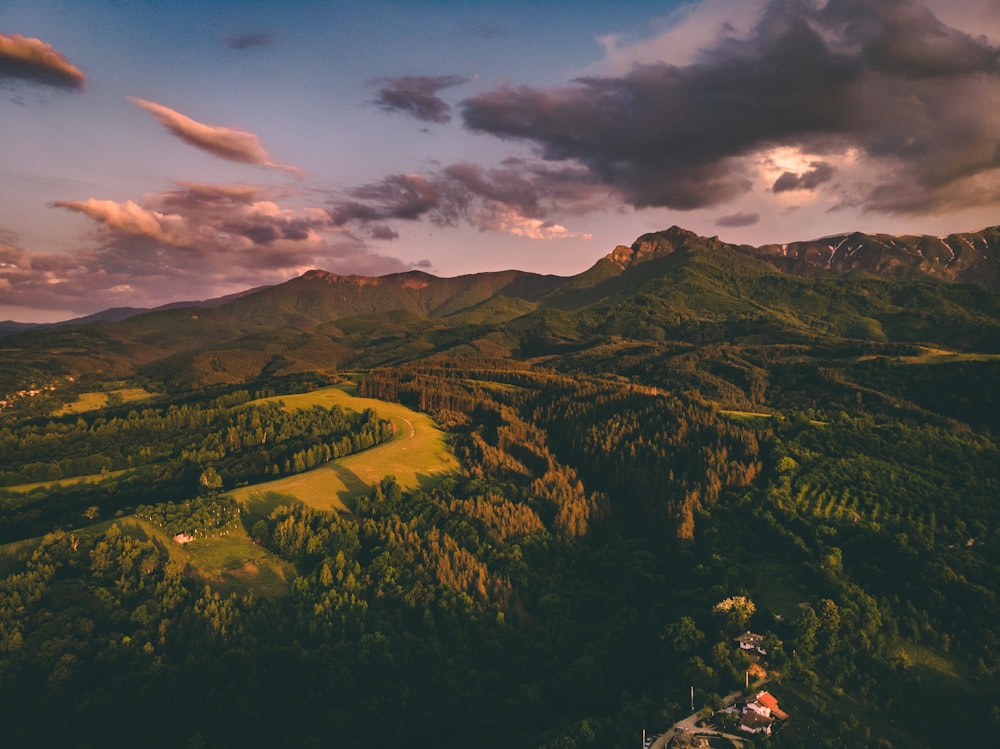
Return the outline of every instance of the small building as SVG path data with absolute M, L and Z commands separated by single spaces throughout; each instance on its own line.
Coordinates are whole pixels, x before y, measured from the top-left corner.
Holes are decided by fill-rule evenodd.
M 779 708 L 777 699 L 767 691 L 761 691 L 756 696 L 756 703 L 767 709 L 769 715 L 779 720 L 786 720 L 789 716 Z
M 772 726 L 775 720 L 785 721 L 790 716 L 778 707 L 778 700 L 767 691 L 761 691 L 753 695 L 739 700 L 734 704 L 742 713 L 740 726 L 741 730 L 756 734 L 763 733 L 770 735 Z
M 746 651 L 754 651 L 762 655 L 766 655 L 766 651 L 762 648 L 763 636 L 758 634 L 752 633 L 749 630 L 733 639 L 737 642 L 740 649 Z
M 754 734 L 763 733 L 767 735 L 771 735 L 771 726 L 774 720 L 769 715 L 765 715 L 748 707 L 747 711 L 743 714 L 740 725 L 741 730 Z
M 194 540 L 193 536 L 187 533 L 179 533 L 172 537 L 173 541 L 181 545 L 186 544 Z

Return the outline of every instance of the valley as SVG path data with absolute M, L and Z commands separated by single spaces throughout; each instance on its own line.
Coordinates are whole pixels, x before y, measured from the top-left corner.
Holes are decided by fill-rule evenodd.
M 0 717 L 15 745 L 97 744 L 107 716 L 144 745 L 361 745 L 377 724 L 381 741 L 422 746 L 521 746 L 548 749 L 633 746 L 643 727 L 662 733 L 695 710 L 709 716 L 766 661 L 766 686 L 791 717 L 766 737 L 747 734 L 746 742 L 775 747 L 931 747 L 953 742 L 989 743 L 1000 729 L 1000 402 L 1000 293 L 990 272 L 994 232 L 966 239 L 985 252 L 948 276 L 949 254 L 929 255 L 928 242 L 850 239 L 851 263 L 817 250 L 751 251 L 673 228 L 617 249 L 573 279 L 507 272 L 446 279 L 416 273 L 367 279 L 316 272 L 215 305 L 11 334 L 0 374 L 6 392 L 38 389 L 0 412 Z M 186 718 L 169 738 L 149 727 L 152 709 Z M 733 644 L 748 629 L 760 635 L 766 659 Z M 894 262 L 871 254 L 888 245 Z

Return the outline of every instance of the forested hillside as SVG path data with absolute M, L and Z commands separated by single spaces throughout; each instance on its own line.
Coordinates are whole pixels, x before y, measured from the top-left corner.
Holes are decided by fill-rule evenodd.
M 339 288 L 340 280 L 319 274 L 275 292 L 275 304 L 310 319 L 266 325 L 250 294 L 183 323 L 226 322 L 191 336 L 169 315 L 21 340 L 3 372 L 39 378 L 35 394 L 10 399 L 0 418 L 0 714 L 5 746 L 343 746 L 630 747 L 643 731 L 664 732 L 695 709 L 720 707 L 724 695 L 744 688 L 751 665 L 790 716 L 770 737 L 746 737 L 764 747 L 991 745 L 1000 728 L 1000 468 L 1000 294 L 987 283 L 958 285 L 920 276 L 803 268 L 789 275 L 767 259 L 677 230 L 643 238 L 568 282 L 503 273 L 429 294 L 422 275 L 386 281 L 370 310 L 318 307 L 306 287 Z M 290 406 L 293 394 L 355 388 L 358 395 L 426 413 L 445 431 L 459 471 L 429 457 L 408 489 L 390 476 L 367 484 L 343 462 L 413 437 L 374 410 Z M 267 487 L 276 479 L 304 478 L 315 492 L 316 466 L 331 466 L 346 487 L 339 512 Z M 762 635 L 766 657 L 751 658 L 733 642 L 746 629 Z M 386 287 L 410 283 L 398 307 Z M 172 341 L 155 341 L 160 324 L 176 331 Z

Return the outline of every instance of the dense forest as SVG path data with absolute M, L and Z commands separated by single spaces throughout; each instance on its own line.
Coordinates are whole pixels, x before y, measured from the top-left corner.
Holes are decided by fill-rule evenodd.
M 614 275 L 602 265 L 545 305 L 500 295 L 433 318 L 413 311 L 348 315 L 305 333 L 275 332 L 109 372 L 53 370 L 34 395 L 11 399 L 0 415 L 0 715 L 4 746 L 337 746 L 630 747 L 696 712 L 735 732 L 732 717 L 711 715 L 753 678 L 766 685 L 790 717 L 769 736 L 742 735 L 759 746 L 923 748 L 951 744 L 992 745 L 1000 727 L 1000 436 L 997 294 L 981 288 L 856 276 L 787 277 L 739 255 L 714 256 L 696 248 L 650 261 L 642 273 Z M 374 481 L 350 470 L 346 461 L 409 442 L 418 412 L 443 429 L 441 449 L 458 458 L 458 471 L 419 466 L 414 483 L 401 484 L 390 460 Z M 351 487 L 329 501 L 266 488 L 329 466 Z M 289 406 L 296 394 L 351 390 L 361 407 Z M 763 655 L 748 655 L 733 639 L 748 629 L 761 636 Z M 45 377 L 40 344 L 24 364 L 32 379 Z M 393 423 L 378 411 L 391 405 L 410 415 Z M 112 334 L 83 328 L 75 341 Z M 145 396 L 123 403 L 126 387 Z
M 41 463 L 89 470 L 88 452 L 104 454 L 110 470 L 119 469 L 108 435 L 121 428 L 141 457 L 143 423 L 163 430 L 162 457 L 195 463 L 187 489 L 152 505 L 138 489 L 115 521 L 85 522 L 96 488 L 51 490 L 75 498 L 75 523 L 44 501 L 34 525 L 53 525 L 34 543 L 10 547 L 0 599 L 0 710 L 13 746 L 68 741 L 78 746 L 127 744 L 228 746 L 240 744 L 359 745 L 372 739 L 444 746 L 476 744 L 488 746 L 629 746 L 643 726 L 665 728 L 688 712 L 686 690 L 693 684 L 698 705 L 717 705 L 724 693 L 741 687 L 748 660 L 731 642 L 744 627 L 765 633 L 776 687 L 796 717 L 767 741 L 776 746 L 932 746 L 956 734 L 985 737 L 1000 729 L 998 704 L 997 491 L 1000 486 L 1000 450 L 989 433 L 939 417 L 923 422 L 891 415 L 893 408 L 792 411 L 759 415 L 722 411 L 699 395 L 538 369 L 479 370 L 456 362 L 374 371 L 361 382 L 362 393 L 425 408 L 447 427 L 466 471 L 428 489 L 406 491 L 386 477 L 344 515 L 290 503 L 259 514 L 218 493 L 242 471 L 258 476 L 301 453 L 301 439 L 348 445 L 343 434 L 378 434 L 373 415 L 249 406 L 246 387 L 183 403 L 46 420 L 23 415 L 6 426 L 4 439 L 48 443 L 47 453 L 25 448 L 21 462 L 7 461 L 11 475 Z M 185 572 L 133 516 L 170 535 L 181 531 L 242 533 L 296 570 L 286 594 L 272 598 L 247 589 L 223 592 Z M 264 445 L 286 445 L 280 461 L 242 455 L 242 444 Z M 719 602 L 744 595 L 752 609 L 720 611 Z M 207 466 L 218 466 L 215 481 L 204 481 Z

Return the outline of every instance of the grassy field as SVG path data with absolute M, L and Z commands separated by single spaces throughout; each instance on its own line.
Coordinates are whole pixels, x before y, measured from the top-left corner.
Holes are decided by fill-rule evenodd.
M 41 538 L 30 538 L 0 545 L 0 577 L 9 575 L 21 571 L 25 560 L 29 558 L 40 543 Z
M 254 591 L 258 596 L 283 596 L 295 574 L 293 566 L 253 543 L 239 522 L 210 538 L 198 539 L 184 545 L 176 543 L 170 537 L 147 522 L 132 516 L 99 522 L 71 532 L 78 536 L 94 536 L 107 530 L 113 523 L 117 523 L 124 533 L 141 540 L 151 540 L 190 577 L 208 584 L 221 595 Z M 24 564 L 41 542 L 41 536 L 0 545 L 0 577 L 20 571 Z
M 188 575 L 211 585 L 212 589 L 224 596 L 234 592 L 243 593 L 253 590 L 257 595 L 272 596 L 284 595 L 295 572 L 292 566 L 252 542 L 241 525 L 237 523 L 210 538 L 194 540 L 186 544 L 176 543 L 167 535 L 150 524 L 137 518 L 131 517 L 118 520 L 124 531 L 138 538 L 151 540 L 165 552 L 171 560 L 183 568 Z
M 31 491 L 39 488 L 52 488 L 64 486 L 69 486 L 82 483 L 97 483 L 104 480 L 120 476 L 126 473 L 127 469 L 113 471 L 97 474 L 85 475 L 55 480 L 8 486 L 2 487 L 6 491 L 10 491 L 20 493 Z
M 123 403 L 147 400 L 155 396 L 142 388 L 124 388 L 106 392 L 89 392 L 81 393 L 76 401 L 65 405 L 53 413 L 53 416 L 81 413 L 100 409 L 108 406 L 108 396 L 112 394 L 120 395 Z
M 980 362 L 1000 360 L 1000 354 L 996 354 L 972 352 L 959 352 L 928 346 L 920 346 L 921 353 L 911 356 L 884 357 L 872 354 L 855 357 L 857 361 L 868 361 L 881 358 L 887 358 L 899 363 L 914 364 L 933 364 L 974 361 Z
M 746 422 L 763 422 L 771 418 L 772 415 L 768 413 L 753 412 L 725 409 L 718 412 L 720 416 L 727 417 L 735 421 Z
M 355 396 L 356 384 L 352 382 L 302 394 L 276 397 L 267 400 L 282 401 L 288 408 L 309 408 L 315 405 L 326 407 L 337 405 L 356 412 L 372 407 L 382 418 L 391 420 L 396 435 L 386 443 L 332 462 L 313 470 L 262 484 L 240 488 L 230 494 L 244 504 L 265 502 L 270 505 L 295 500 L 319 509 L 348 509 L 353 498 L 365 493 L 386 475 L 393 475 L 404 488 L 428 487 L 445 476 L 458 470 L 459 464 L 445 442 L 444 435 L 429 417 L 398 404 Z
M 926 670 L 931 678 L 939 678 L 943 677 L 958 680 L 972 675 L 960 673 L 963 670 L 957 660 L 928 646 L 916 643 L 900 641 L 895 651 L 909 667 Z

